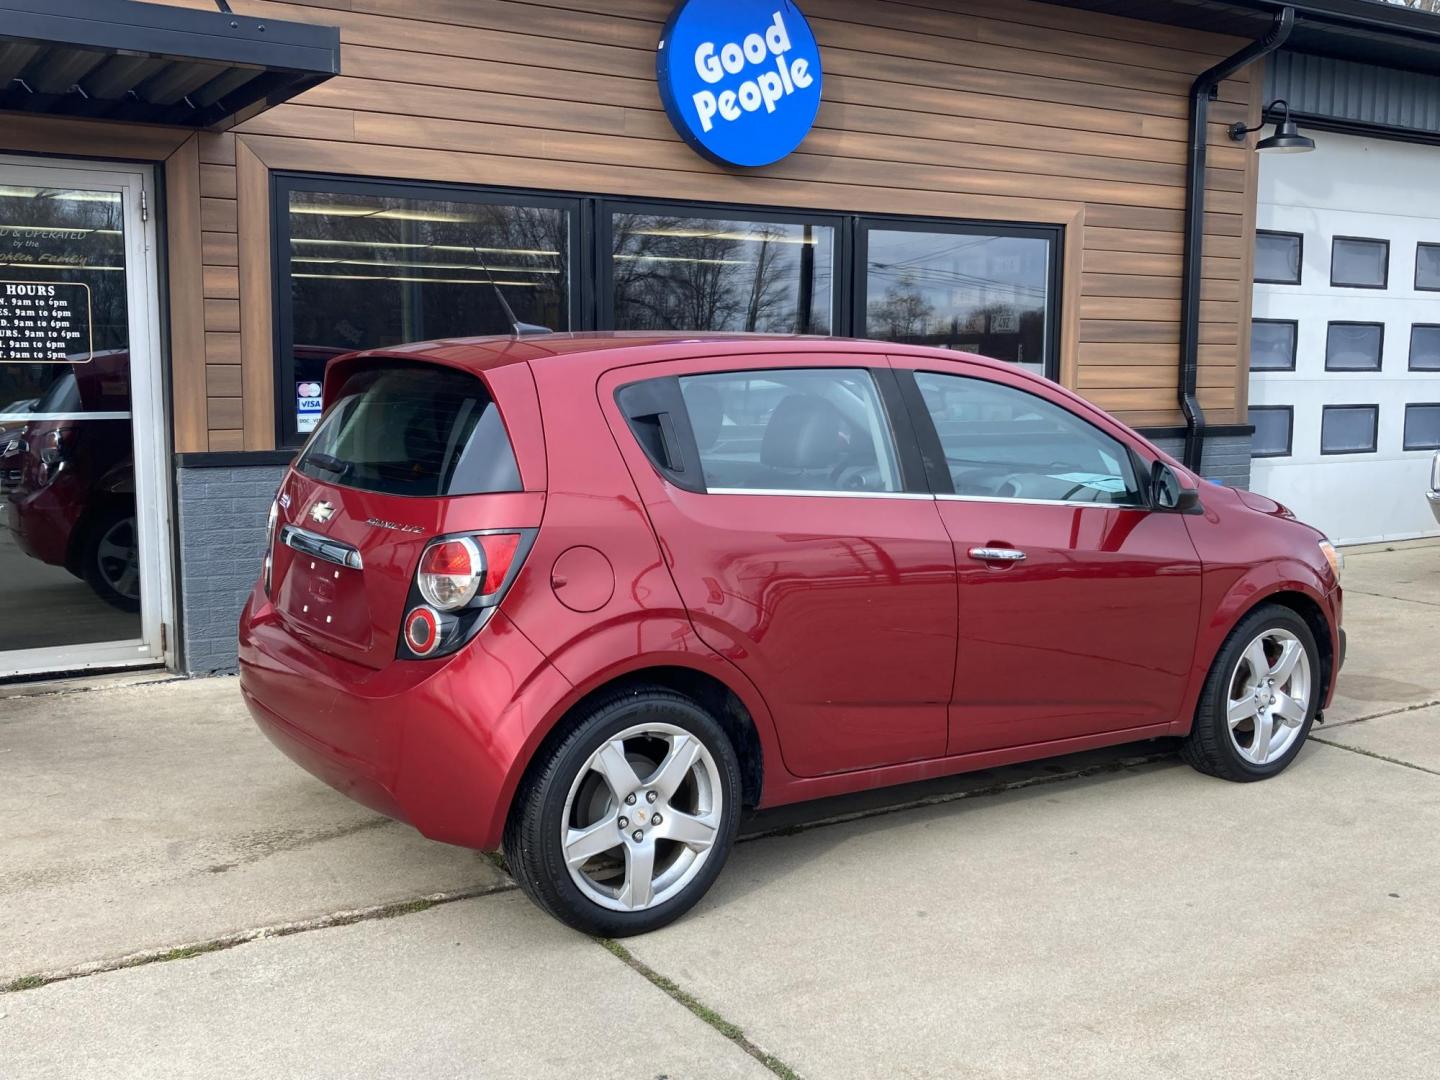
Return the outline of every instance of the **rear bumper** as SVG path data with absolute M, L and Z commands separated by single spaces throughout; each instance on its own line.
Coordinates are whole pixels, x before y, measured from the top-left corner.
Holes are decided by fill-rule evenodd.
M 374 810 L 410 824 L 432 839 L 484 850 L 498 848 L 513 789 L 524 766 L 523 751 L 547 704 L 564 696 L 570 686 L 500 612 L 474 640 L 454 656 L 432 661 L 396 661 L 377 671 L 324 653 L 292 636 L 257 589 L 247 603 L 240 623 L 239 660 L 242 694 L 258 726 L 284 754 L 325 783 Z

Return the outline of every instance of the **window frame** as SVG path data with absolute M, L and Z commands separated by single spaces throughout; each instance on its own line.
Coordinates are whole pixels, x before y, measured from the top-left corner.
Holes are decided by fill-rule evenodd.
M 872 230 L 946 234 L 964 236 L 998 236 L 1049 240 L 1052 244 L 1050 265 L 1047 280 L 1046 325 L 1043 337 L 1044 377 L 1058 381 L 1059 362 L 1059 334 L 1063 285 L 1065 230 L 1063 226 L 997 222 L 961 222 L 904 216 L 874 215 L 857 215 L 852 218 L 853 239 L 851 323 L 847 330 L 849 336 L 864 337 L 865 314 L 868 309 L 868 267 L 869 234 Z
M 1384 351 L 1386 331 L 1385 324 L 1381 322 L 1358 320 L 1333 320 L 1327 322 L 1326 345 L 1324 357 L 1324 368 L 1325 372 L 1363 374 L 1382 372 L 1383 368 Z M 1330 338 L 1332 329 L 1337 326 L 1346 327 L 1379 327 L 1379 344 L 1377 349 L 1375 367 L 1340 367 L 1332 366 L 1330 360 Z
M 1294 438 L 1294 405 L 1250 405 L 1248 412 L 1253 413 L 1258 411 L 1273 412 L 1283 412 L 1287 414 L 1287 437 L 1284 451 L 1255 451 L 1252 438 L 1251 458 L 1285 458 L 1293 456 Z
M 895 369 L 928 479 L 930 492 L 939 500 L 1053 506 L 1154 510 L 1148 486 L 1150 464 L 1143 461 L 1129 442 L 1116 433 L 1108 431 L 1087 417 L 1041 393 L 972 371 L 946 371 L 916 366 Z M 916 379 L 918 374 L 966 379 L 1033 397 L 1058 410 L 1120 448 L 1130 465 L 1136 487 L 1136 502 L 1107 503 L 1070 499 L 1041 499 L 959 494 L 955 492 L 938 429 Z
M 290 286 L 289 193 L 295 191 L 541 207 L 570 211 L 568 302 L 571 332 L 613 329 L 612 213 L 668 213 L 735 220 L 823 226 L 834 229 L 830 337 L 855 337 L 864 324 L 864 251 L 867 228 L 877 228 L 963 235 L 1010 235 L 1043 238 L 1052 242 L 1046 301 L 1045 377 L 1057 380 L 1061 366 L 1060 339 L 1066 313 L 1064 292 L 1066 224 L 956 219 L 917 215 L 871 215 L 815 208 L 657 198 L 335 174 L 296 170 L 273 170 L 270 175 L 270 259 L 273 422 L 277 448 L 297 451 L 307 438 L 296 430 L 293 405 L 285 389 L 294 384 L 293 303 Z
M 1433 367 L 1415 367 L 1414 362 L 1414 355 L 1415 333 L 1416 329 L 1426 329 L 1440 332 L 1440 323 L 1412 323 L 1410 329 L 1410 338 L 1407 356 L 1407 371 L 1429 373 L 1440 372 L 1440 363 Z
M 1402 425 L 1402 451 L 1431 451 L 1440 450 L 1440 440 L 1422 445 L 1413 445 L 1409 438 L 1409 419 L 1411 410 L 1415 408 L 1427 408 L 1440 409 L 1440 402 L 1406 402 L 1404 419 Z
M 1429 248 L 1440 249 L 1440 242 L 1432 242 L 1418 241 L 1416 245 L 1416 252 L 1413 282 L 1414 291 L 1440 292 L 1440 284 L 1428 286 L 1419 284 L 1419 272 L 1420 268 L 1419 253 L 1421 248 Z
M 736 221 L 826 227 L 832 230 L 833 264 L 831 270 L 830 336 L 849 336 L 849 275 L 845 269 L 849 253 L 845 215 L 797 209 L 793 211 L 770 207 L 748 207 L 738 204 L 601 196 L 591 200 L 594 260 L 591 270 L 595 287 L 594 329 L 604 331 L 615 330 L 613 260 L 608 256 L 613 250 L 614 234 L 613 219 L 616 213 L 673 215 Z
M 1331 257 L 1329 275 L 1329 285 L 1333 288 L 1351 288 L 1375 290 L 1388 290 L 1390 265 L 1391 243 L 1388 238 L 1368 237 L 1345 235 L 1336 235 L 1331 237 Z M 1384 276 L 1380 285 L 1339 282 L 1335 280 L 1335 244 L 1342 241 L 1349 241 L 1384 245 Z
M 1342 456 L 1378 453 L 1379 418 L 1379 403 L 1322 404 L 1319 438 L 1319 451 L 1322 456 Z M 1369 448 L 1337 450 L 1325 450 L 1324 423 L 1326 415 L 1332 412 L 1353 411 L 1370 411 L 1375 419 Z
M 1255 236 L 1280 236 L 1294 238 L 1297 242 L 1297 271 L 1294 279 L 1264 278 L 1252 275 L 1253 283 L 1258 284 L 1266 284 L 1289 285 L 1297 286 L 1302 284 L 1304 269 L 1304 233 L 1282 230 L 1256 229 Z
M 424 181 L 399 181 L 274 170 L 270 176 L 271 226 L 272 339 L 276 446 L 296 450 L 306 442 L 306 436 L 298 432 L 287 389 L 295 383 L 293 296 L 289 283 L 292 274 L 289 199 L 291 192 L 304 192 L 473 203 L 488 206 L 520 206 L 569 211 L 567 302 L 572 330 L 582 329 L 589 282 L 581 270 L 585 256 L 582 201 L 574 196 L 517 189 L 472 186 Z
M 1298 319 L 1251 318 L 1252 329 L 1249 371 L 1253 373 L 1284 372 L 1292 372 L 1296 371 L 1298 348 L 1298 331 L 1299 323 Z M 1288 365 L 1279 367 L 1254 367 L 1253 330 L 1254 324 L 1281 325 L 1287 325 L 1292 329 Z

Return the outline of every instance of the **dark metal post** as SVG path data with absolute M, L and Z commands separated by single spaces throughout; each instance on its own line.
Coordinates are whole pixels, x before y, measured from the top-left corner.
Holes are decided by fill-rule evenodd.
M 1203 262 L 1208 109 L 1219 83 L 1250 63 L 1278 49 L 1289 36 L 1296 20 L 1293 7 L 1281 9 L 1267 34 L 1199 75 L 1192 84 L 1190 98 L 1190 130 L 1185 217 L 1178 400 L 1187 424 L 1183 460 L 1187 467 L 1199 473 L 1203 459 L 1205 416 L 1198 400 L 1198 345 Z

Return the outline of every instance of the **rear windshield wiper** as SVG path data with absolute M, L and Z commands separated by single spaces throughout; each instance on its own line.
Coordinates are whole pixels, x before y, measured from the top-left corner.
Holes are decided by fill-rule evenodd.
M 313 464 L 323 470 L 342 477 L 348 474 L 353 467 L 353 463 L 343 461 L 335 456 L 316 451 L 312 451 L 305 456 L 305 464 Z

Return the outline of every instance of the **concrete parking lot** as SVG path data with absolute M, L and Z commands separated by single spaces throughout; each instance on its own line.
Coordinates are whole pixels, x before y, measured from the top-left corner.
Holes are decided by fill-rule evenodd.
M 0 712 L 0 1077 L 544 1076 L 1065 1077 L 1433 1077 L 1440 1074 L 1440 741 L 1440 544 L 1349 554 L 1346 583 L 1350 655 L 1334 708 L 1290 770 L 1270 783 L 1234 786 L 1193 773 L 1159 744 L 1143 744 L 757 816 L 710 896 L 685 920 L 617 947 L 570 932 L 529 905 L 491 858 L 432 843 L 345 800 L 285 761 L 249 724 L 231 678 L 61 692 L 7 691 Z

